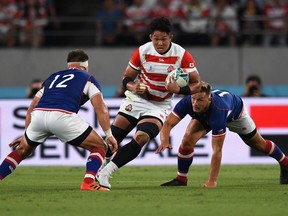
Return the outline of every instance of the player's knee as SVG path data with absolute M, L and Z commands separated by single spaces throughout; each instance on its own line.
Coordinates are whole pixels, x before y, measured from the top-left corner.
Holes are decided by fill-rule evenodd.
M 137 126 L 137 130 L 135 140 L 139 143 L 146 143 L 151 139 L 155 138 L 158 134 L 159 133 L 159 129 L 157 125 L 153 123 L 149 122 L 145 122 L 143 123 L 142 123 Z

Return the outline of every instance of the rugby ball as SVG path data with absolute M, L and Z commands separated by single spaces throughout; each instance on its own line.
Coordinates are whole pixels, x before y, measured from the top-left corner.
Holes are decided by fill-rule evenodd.
M 188 74 L 187 70 L 180 68 L 176 68 L 178 69 L 175 69 L 169 73 L 166 79 L 166 83 L 167 82 L 171 83 L 173 81 L 172 78 L 173 77 L 176 82 L 180 87 L 184 87 L 184 86 L 188 85 L 189 81 L 189 72 Z

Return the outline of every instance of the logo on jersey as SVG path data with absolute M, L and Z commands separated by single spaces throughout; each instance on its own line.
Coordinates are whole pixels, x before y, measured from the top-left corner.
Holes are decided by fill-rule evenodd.
M 168 74 L 169 73 L 174 70 L 174 68 L 171 64 L 167 69 Z
M 219 129 L 221 130 L 218 130 L 217 134 L 220 135 L 225 133 L 223 129 Z
M 130 104 L 126 106 L 125 109 L 127 111 L 131 112 L 133 108 L 132 109 L 132 104 Z
M 194 66 L 195 68 L 195 64 L 193 63 L 189 63 L 189 67 L 193 68 Z

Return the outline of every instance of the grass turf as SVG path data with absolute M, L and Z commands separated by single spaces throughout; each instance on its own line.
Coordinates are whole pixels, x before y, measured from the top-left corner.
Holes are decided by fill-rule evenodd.
M 218 187 L 213 189 L 201 188 L 200 184 L 206 180 L 209 173 L 209 166 L 194 165 L 190 169 L 188 187 L 159 187 L 161 183 L 170 180 L 176 176 L 176 166 L 126 166 L 117 171 L 110 180 L 112 187 L 111 191 L 80 191 L 79 189 L 84 173 L 85 167 L 24 167 L 19 166 L 15 172 L 0 183 L 0 216 L 27 215 L 62 215 L 70 215 L 130 216 L 135 215 L 142 216 L 160 216 L 203 215 L 207 216 L 211 215 L 256 216 L 285 214 L 287 210 L 288 185 L 279 185 L 279 165 L 223 165 L 218 180 Z

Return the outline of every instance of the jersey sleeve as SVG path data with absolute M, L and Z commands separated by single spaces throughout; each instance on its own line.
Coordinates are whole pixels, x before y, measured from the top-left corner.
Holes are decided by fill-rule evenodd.
M 92 75 L 86 84 L 84 88 L 84 94 L 85 94 L 90 98 L 91 98 L 96 94 L 100 93 L 101 91 L 101 87 L 98 81 L 97 81 Z
M 220 111 L 212 113 L 211 112 L 211 117 L 209 117 L 213 120 L 210 122 L 210 126 L 212 130 L 212 136 L 221 136 L 225 134 L 226 132 L 226 116 L 224 111 Z
M 192 56 L 188 51 L 185 51 L 182 59 L 180 67 L 183 68 L 196 68 L 196 62 Z
M 95 85 L 99 90 L 100 91 L 102 92 L 100 84 L 98 81 L 99 80 L 97 80 L 92 76 L 90 76 L 89 81 Z
M 139 48 L 135 50 L 132 55 L 130 59 L 129 64 L 132 68 L 139 71 L 140 69 L 141 71 L 140 65 L 141 67 L 141 61 L 140 57 Z
M 178 118 L 183 119 L 188 113 L 189 115 L 192 110 L 191 101 L 191 97 L 189 96 L 185 96 L 187 97 L 182 98 L 175 106 L 173 110 L 173 114 L 177 116 Z

